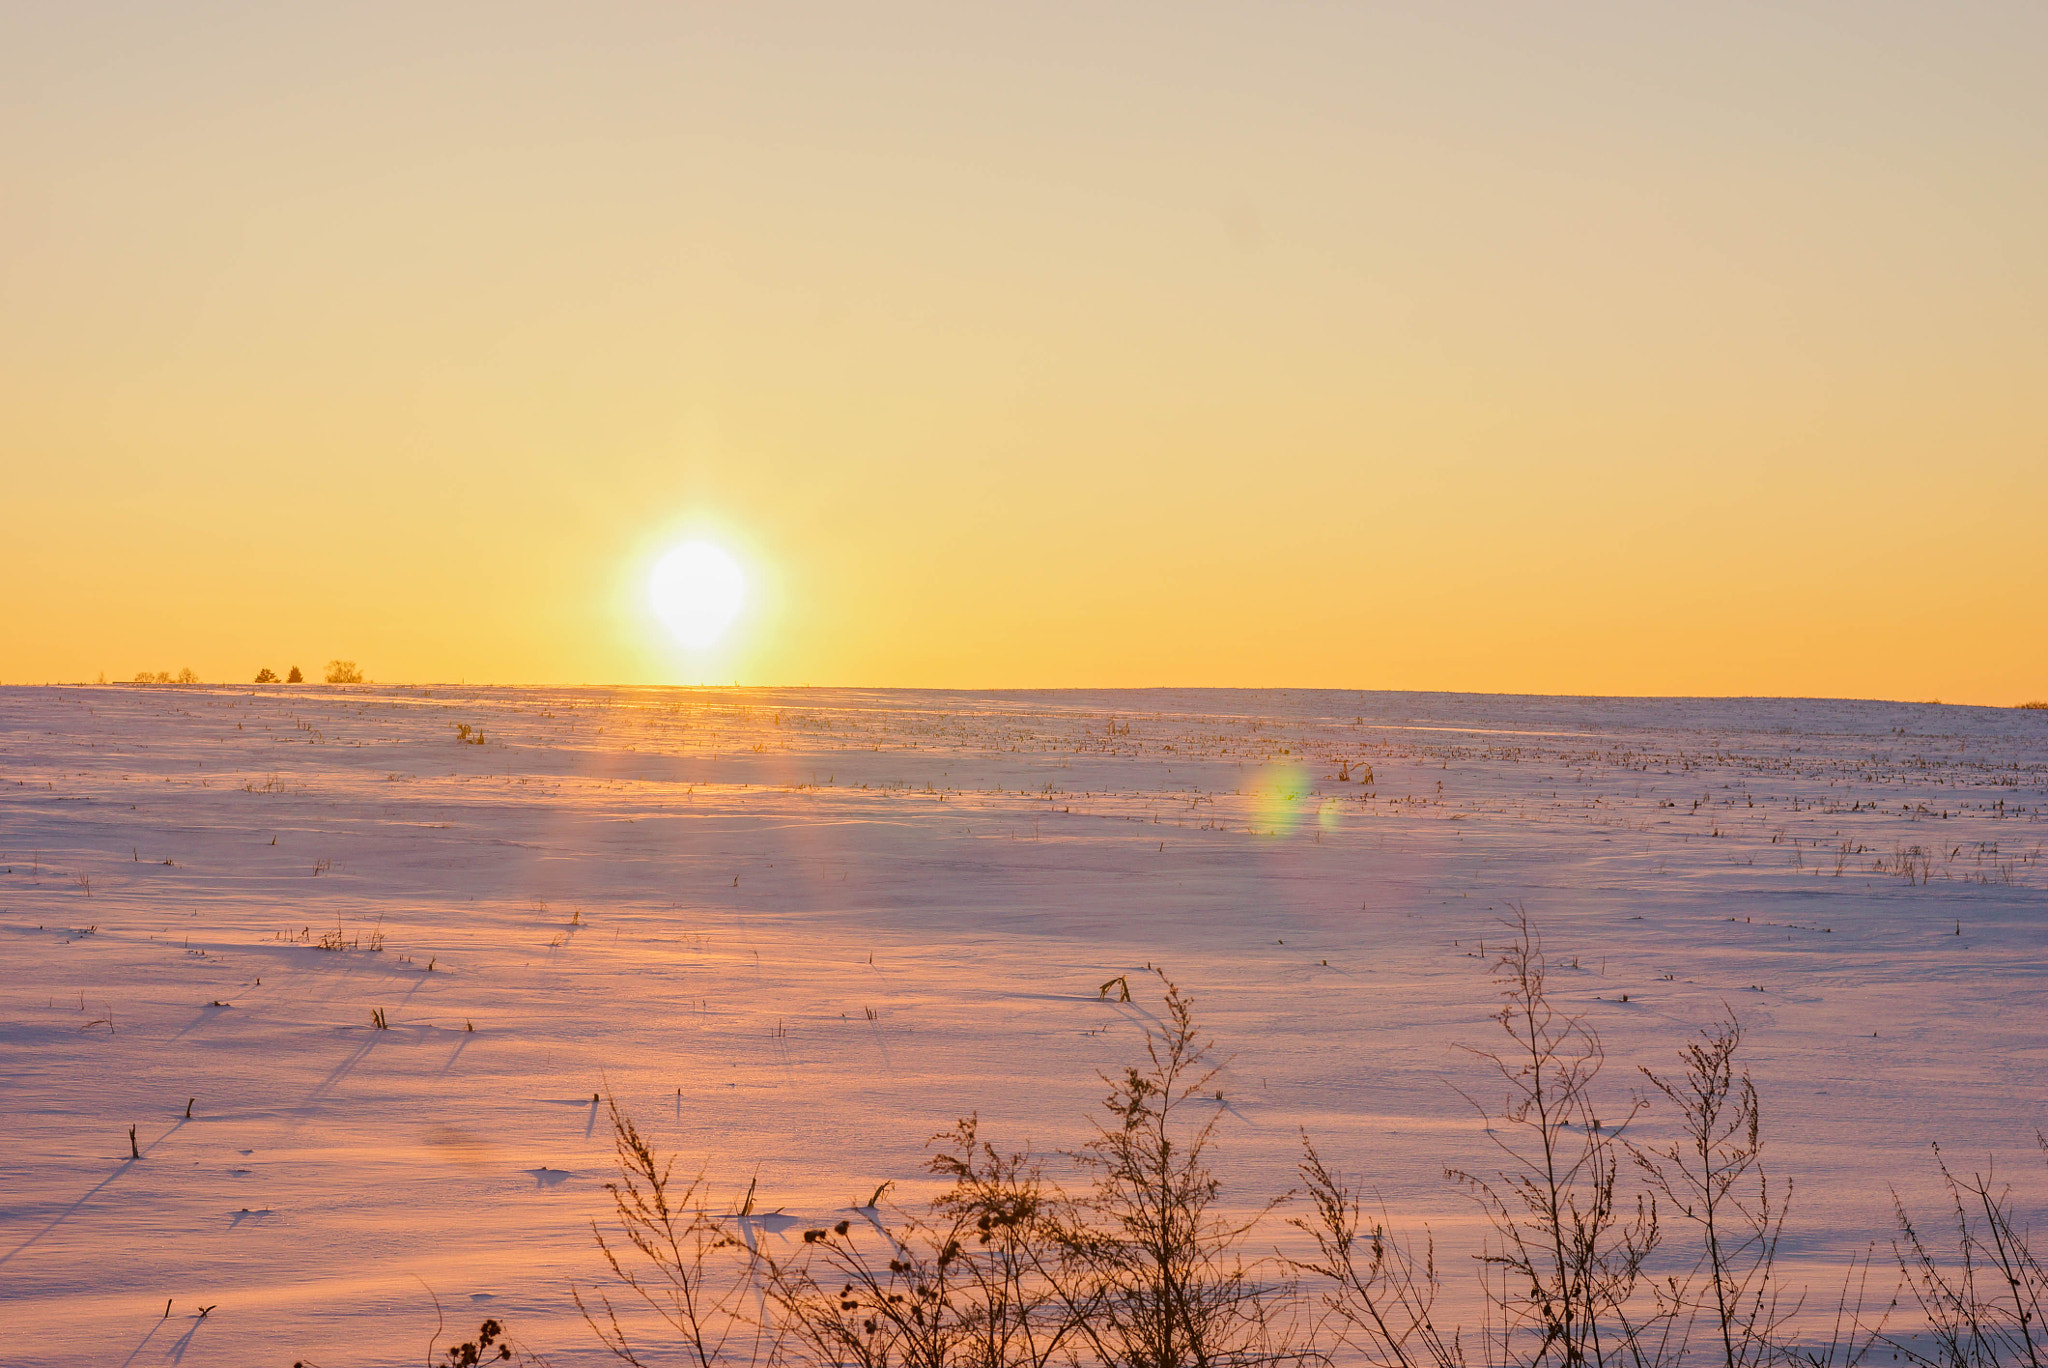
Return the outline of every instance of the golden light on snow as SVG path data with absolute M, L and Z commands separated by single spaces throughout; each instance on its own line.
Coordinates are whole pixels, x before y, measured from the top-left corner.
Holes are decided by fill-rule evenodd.
M 745 603 L 745 578 L 739 564 L 722 549 L 708 542 L 692 541 L 672 549 L 656 565 L 650 581 L 650 598 L 654 611 L 681 645 L 695 650 L 714 645 L 737 617 Z

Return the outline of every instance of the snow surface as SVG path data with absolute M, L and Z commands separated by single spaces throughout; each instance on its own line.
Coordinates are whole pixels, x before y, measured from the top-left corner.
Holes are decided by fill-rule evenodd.
M 1492 1094 L 1461 1043 L 1489 1043 L 1486 956 L 1512 901 L 1543 928 L 1558 995 L 1600 1029 L 1615 1103 L 1726 1003 L 1747 1025 L 1773 1169 L 1798 1181 L 1787 1255 L 1821 1290 L 1842 1258 L 1887 1234 L 1892 1190 L 1934 1212 L 1933 1140 L 1965 1168 L 1996 1152 L 2030 1195 L 2045 1191 L 2032 1132 L 2048 1123 L 2047 871 L 2048 713 L 1870 702 L 1579 699 L 1305 692 L 996 693 L 321 687 L 0 688 L 0 1363 L 419 1363 L 439 1299 L 455 1329 L 491 1313 L 560 1365 L 601 1361 L 566 1292 L 601 1272 L 586 1223 L 604 1211 L 610 1149 L 593 1093 L 606 1089 L 726 1193 L 757 1176 L 766 1205 L 810 1217 L 845 1208 L 888 1178 L 916 1198 L 928 1135 L 970 1110 L 997 1141 L 1052 1150 L 1082 1142 L 1101 1071 L 1134 1056 L 1148 1004 L 1102 1001 L 1100 984 L 1160 964 L 1190 991 L 1229 1064 L 1222 1164 L 1229 1198 L 1248 1207 L 1289 1186 L 1299 1126 L 1406 1220 L 1432 1222 L 1459 1286 L 1475 1216 L 1440 1170 L 1489 1162 L 1484 1133 L 1456 1087 Z M 1372 766 L 1373 783 L 1339 782 L 1343 763 Z

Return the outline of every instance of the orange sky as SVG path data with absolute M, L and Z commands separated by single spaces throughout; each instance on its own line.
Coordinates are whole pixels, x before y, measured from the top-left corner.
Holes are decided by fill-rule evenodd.
M 2048 695 L 2048 252 L 2048 10 L 2038 5 L 1425 5 L 12 7 L 0 31 L 0 438 L 5 477 L 0 683 L 191 668 L 214 680 L 350 656 L 380 680 L 835 683 L 979 686 L 1233 684 L 1570 692 L 1828 694 L 2007 703 Z M 666 643 L 643 592 L 654 559 L 688 536 L 719 541 L 749 570 L 751 603 L 721 649 L 691 656 Z

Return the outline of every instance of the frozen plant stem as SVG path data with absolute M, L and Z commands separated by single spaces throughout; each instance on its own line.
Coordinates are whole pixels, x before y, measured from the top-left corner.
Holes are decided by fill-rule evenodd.
M 1195 1022 L 1191 999 L 1155 968 L 1163 994 L 1162 1020 L 1146 1027 L 1145 1060 L 1102 1079 L 1110 1086 L 1094 1138 L 1077 1157 L 1094 1174 L 1094 1191 L 1080 1203 L 1083 1220 L 1064 1239 L 1063 1295 L 1078 1332 L 1100 1363 L 1151 1368 L 1207 1368 L 1220 1364 L 1267 1364 L 1292 1355 L 1276 1339 L 1277 1298 L 1256 1262 L 1249 1266 L 1239 1257 L 1243 1241 L 1273 1203 L 1248 1218 L 1228 1219 L 1217 1214 L 1222 1185 L 1210 1157 L 1221 1108 L 1199 1108 L 1193 1120 L 1182 1115 L 1189 1103 L 1212 1096 L 1221 1066 Z
M 1633 1216 L 1624 1216 L 1617 1201 L 1618 1140 L 1643 1103 L 1633 1102 L 1619 1124 L 1602 1124 L 1591 1091 L 1605 1057 L 1597 1035 L 1581 1016 L 1564 1012 L 1547 997 L 1547 970 L 1540 936 L 1517 908 L 1513 938 L 1491 967 L 1503 1000 L 1493 1018 L 1510 1040 L 1501 1050 L 1463 1047 L 1497 1072 L 1506 1094 L 1498 1114 L 1468 1097 L 1508 1165 L 1491 1179 L 1453 1168 L 1445 1175 L 1467 1188 L 1491 1221 L 1496 1240 L 1481 1258 L 1491 1273 L 1486 1295 L 1499 1319 L 1493 1347 L 1502 1363 L 1603 1368 L 1642 1358 L 1645 1338 L 1662 1313 L 1638 1321 L 1632 1307 L 1644 1261 L 1659 1241 L 1654 1197 L 1638 1197 Z
M 1661 1146 L 1629 1147 L 1650 1188 L 1698 1228 L 1702 1249 L 1689 1275 L 1668 1282 L 1663 1292 L 1669 1313 L 1687 1329 L 1703 1315 L 1717 1336 L 1723 1368 L 1755 1368 L 1780 1356 L 1774 1337 L 1790 1312 L 1781 1312 L 1772 1277 L 1789 1194 L 1789 1184 L 1773 1184 L 1761 1167 L 1760 1115 L 1756 1091 L 1746 1071 L 1738 1073 L 1734 1061 L 1743 1037 L 1732 1013 L 1681 1050 L 1682 1078 L 1665 1078 L 1644 1067 L 1640 1072 L 1679 1109 L 1680 1137 Z

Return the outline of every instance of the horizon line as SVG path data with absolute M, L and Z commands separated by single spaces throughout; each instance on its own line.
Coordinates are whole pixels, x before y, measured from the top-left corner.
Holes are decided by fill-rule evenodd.
M 465 680 L 435 681 L 276 682 L 99 680 L 0 683 L 0 688 L 181 689 L 290 692 L 311 689 L 340 691 L 381 689 L 624 690 L 675 690 L 703 692 L 843 691 L 990 695 L 1084 693 L 1277 693 L 1381 695 L 1574 701 L 1845 703 L 2019 711 L 2048 711 L 2048 701 L 2032 699 L 2010 704 L 1955 702 L 1927 699 L 1785 694 L 1637 693 L 1557 693 L 1477 689 L 1438 689 L 1270 684 L 1264 685 L 935 685 L 639 682 L 590 683 L 478 683 Z

